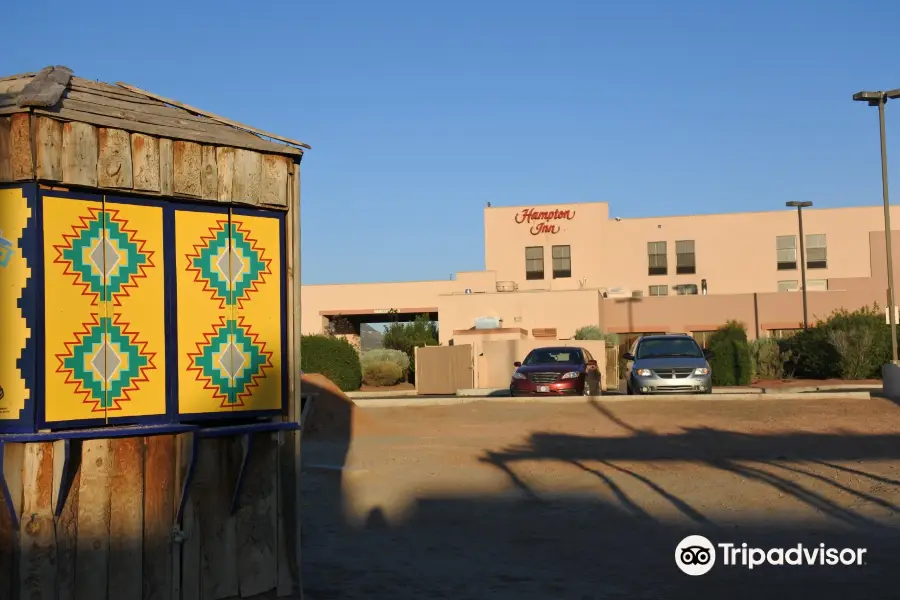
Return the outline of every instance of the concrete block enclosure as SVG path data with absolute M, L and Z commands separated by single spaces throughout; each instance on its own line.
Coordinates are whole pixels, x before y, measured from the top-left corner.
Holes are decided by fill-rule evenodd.
M 125 84 L 112 85 L 78 78 L 62 66 L 0 79 L 0 456 L 3 468 L 0 514 L 0 598 L 166 598 L 299 597 L 299 519 L 297 513 L 300 414 L 299 359 L 299 219 L 299 166 L 306 144 L 255 129 Z

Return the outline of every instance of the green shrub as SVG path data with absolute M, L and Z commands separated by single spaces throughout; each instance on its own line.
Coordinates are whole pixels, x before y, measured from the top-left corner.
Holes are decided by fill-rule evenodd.
M 367 363 L 363 372 L 363 381 L 366 385 L 376 387 L 389 386 L 396 385 L 403 377 L 404 373 L 396 362 L 390 361 L 376 361 Z
M 424 346 L 439 345 L 439 334 L 437 324 L 431 321 L 427 313 L 419 316 L 412 322 L 408 323 L 394 322 L 387 327 L 382 338 L 382 343 L 385 348 L 401 351 L 409 357 L 410 364 L 409 369 L 411 373 L 415 374 L 415 348 Z
M 783 378 L 784 372 L 785 354 L 783 353 L 776 340 L 769 338 L 762 338 L 749 342 L 749 347 L 751 362 L 751 382 L 759 379 L 768 380 L 778 380 Z
M 619 336 L 614 333 L 604 333 L 597 325 L 589 325 L 578 328 L 575 333 L 574 339 L 579 340 L 604 340 L 610 346 L 615 346 L 619 344 Z
M 730 321 L 710 335 L 709 349 L 715 355 L 709 360 L 712 371 L 713 385 L 718 386 L 749 385 L 753 371 L 750 349 L 744 325 L 736 321 Z
M 383 362 L 391 362 L 397 364 L 402 374 L 401 378 L 405 378 L 409 371 L 410 363 L 409 357 L 402 351 L 386 348 L 372 349 L 361 354 L 360 359 L 361 365 L 364 373 L 368 365 Z
M 579 340 L 605 340 L 604 334 L 598 325 L 588 325 L 578 328 L 575 333 L 574 339 Z
M 362 377 L 362 372 L 358 351 L 346 339 L 319 335 L 303 335 L 301 339 L 301 370 L 306 373 L 316 373 L 324 375 L 344 391 L 354 391 L 360 388 Z
M 840 378 L 847 379 L 880 378 L 880 367 L 891 359 L 890 329 L 884 322 L 877 304 L 873 307 L 864 307 L 851 312 L 843 309 L 833 312 L 828 318 L 805 330 L 797 332 L 794 336 L 779 343 L 782 350 L 791 354 L 788 364 L 789 374 L 799 377 L 818 379 Z

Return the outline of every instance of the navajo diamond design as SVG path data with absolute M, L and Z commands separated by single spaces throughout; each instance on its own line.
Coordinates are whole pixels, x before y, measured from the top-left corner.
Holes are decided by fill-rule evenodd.
M 127 294 L 127 288 L 135 285 L 135 280 L 143 276 L 145 267 L 154 266 L 151 259 L 153 252 L 143 250 L 145 242 L 134 237 L 134 231 L 127 229 L 127 222 L 117 219 L 117 211 L 90 208 L 90 217 L 81 217 L 81 224 L 73 227 L 73 234 L 64 236 L 65 244 L 56 246 L 58 256 L 55 262 L 65 264 L 65 273 L 75 276 L 77 284 L 83 285 L 86 293 L 92 294 L 103 302 L 110 301 L 123 293 Z
M 189 370 L 197 371 L 197 379 L 205 382 L 205 388 L 214 390 L 214 396 L 222 400 L 221 407 L 244 406 L 243 401 L 258 384 L 258 379 L 264 376 L 266 371 L 272 367 L 271 358 L 273 353 L 265 351 L 265 343 L 258 341 L 258 337 L 240 318 L 236 320 L 227 320 L 223 318 L 214 328 L 213 333 L 204 335 L 205 341 L 197 344 L 197 352 L 189 355 L 192 361 Z
M 112 410 L 120 408 L 119 401 L 128 400 L 128 392 L 136 390 L 139 383 L 147 381 L 145 371 L 153 368 L 153 354 L 144 352 L 145 344 L 137 341 L 134 334 L 127 331 L 127 325 L 122 325 L 109 318 L 104 317 L 93 323 L 84 325 L 84 331 L 75 334 L 77 341 L 66 344 L 67 354 L 57 356 L 60 362 L 57 371 L 67 373 L 67 383 L 75 384 L 78 392 L 85 395 L 84 403 L 94 403 L 93 411 Z
M 202 282 L 205 290 L 211 292 L 212 297 L 220 301 L 220 306 L 230 306 L 239 305 L 265 280 L 265 276 L 271 273 L 269 266 L 271 261 L 265 258 L 263 250 L 257 247 L 257 242 L 248 235 L 239 221 L 220 221 L 216 227 L 210 229 L 210 235 L 202 238 L 202 244 L 195 246 L 193 254 L 188 256 L 188 270 L 195 272 L 195 281 Z

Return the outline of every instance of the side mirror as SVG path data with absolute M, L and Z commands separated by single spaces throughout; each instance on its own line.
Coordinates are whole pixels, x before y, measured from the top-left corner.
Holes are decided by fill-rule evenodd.
M 712 358 L 716 355 L 713 351 L 709 350 L 704 350 L 704 356 L 707 360 Z
M 634 356 L 633 354 L 629 352 L 630 353 L 624 353 L 622 356 L 622 358 L 628 361 L 634 361 Z
M 590 360 L 585 364 L 588 366 L 597 367 L 598 365 L 597 361 L 595 360 Z
M 513 363 L 516 368 L 517 366 L 517 368 L 522 366 L 522 363 L 518 361 L 517 361 Z

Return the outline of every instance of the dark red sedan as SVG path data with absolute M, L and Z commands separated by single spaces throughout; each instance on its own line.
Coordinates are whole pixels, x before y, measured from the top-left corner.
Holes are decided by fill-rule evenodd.
M 516 370 L 513 374 L 510 386 L 510 396 L 565 395 L 587 395 L 588 383 L 593 372 L 598 374 L 593 378 L 599 391 L 599 375 L 596 370 L 597 363 L 586 349 L 578 347 L 543 347 L 532 350 L 523 361 L 514 363 Z

